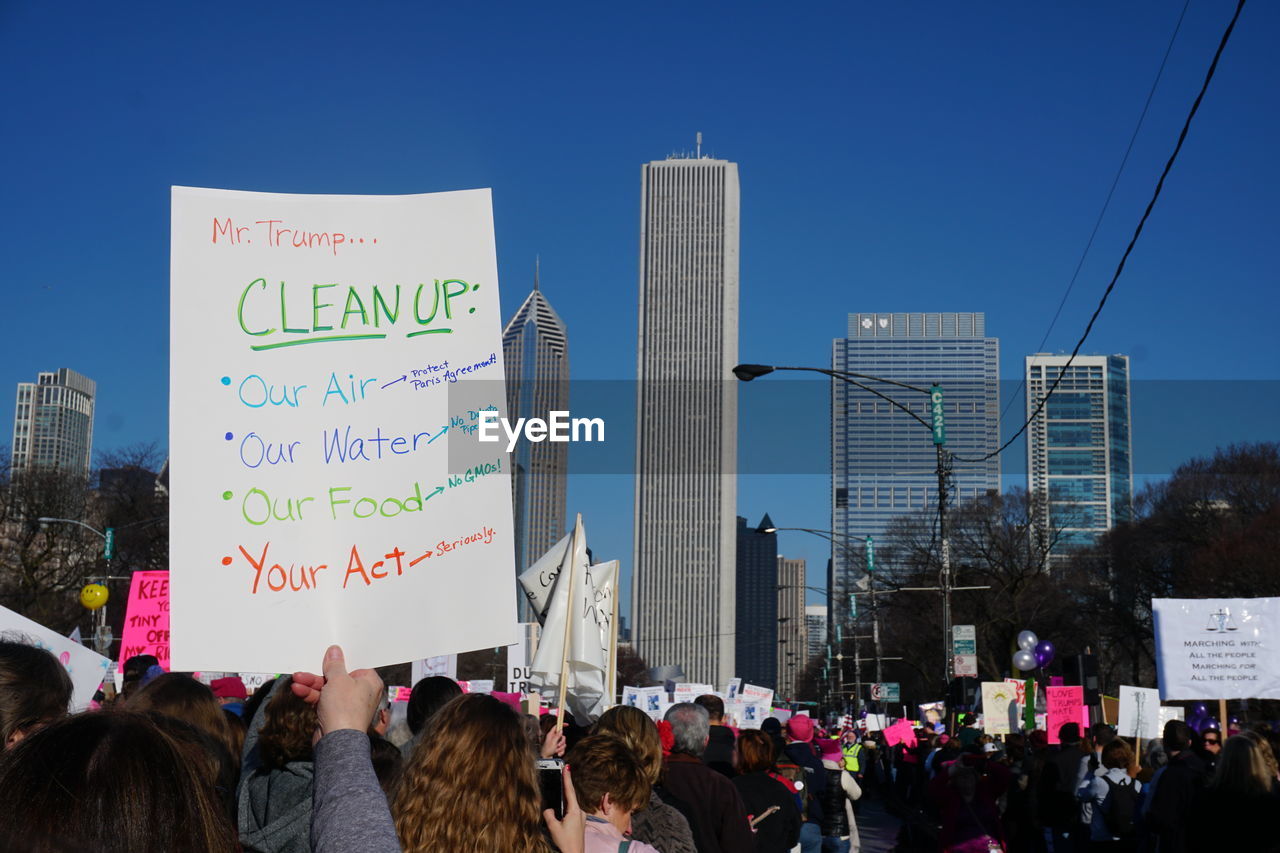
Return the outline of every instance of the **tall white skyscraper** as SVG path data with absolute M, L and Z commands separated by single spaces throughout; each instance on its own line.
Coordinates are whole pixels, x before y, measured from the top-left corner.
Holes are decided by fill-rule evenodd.
M 735 675 L 735 563 L 737 387 L 731 370 L 737 361 L 739 273 L 739 187 L 736 163 L 697 156 L 650 162 L 642 167 L 641 237 L 639 271 L 639 328 L 633 625 L 636 648 L 651 666 L 681 665 L 687 679 L 721 685 Z
M 567 328 L 540 289 L 539 273 L 535 267 L 534 288 L 505 327 L 503 341 L 508 410 L 506 416 L 513 424 L 519 418 L 548 418 L 551 411 L 569 411 L 569 366 Z M 568 444 L 561 442 L 532 442 L 521 436 L 511 455 L 515 541 L 515 572 L 517 576 L 535 562 L 564 535 L 568 527 L 566 512 Z M 521 622 L 532 622 L 535 618 L 526 596 L 516 591 Z
M 18 383 L 12 447 L 12 470 L 17 471 L 34 467 L 56 467 L 88 477 L 91 464 L 92 438 L 96 382 L 66 367 L 56 371 L 39 373 L 36 383 Z
M 1132 494 L 1131 429 L 1128 357 L 1123 355 L 1100 356 L 1077 356 L 1067 368 L 1068 355 L 1035 354 L 1025 358 L 1027 416 L 1035 409 L 1057 377 L 1065 371 L 1054 392 L 1027 431 L 1028 469 L 1028 492 L 1041 497 L 1041 524 L 1059 537 L 1053 555 L 1062 556 L 1073 548 L 1091 545 L 1115 523 L 1132 520 Z

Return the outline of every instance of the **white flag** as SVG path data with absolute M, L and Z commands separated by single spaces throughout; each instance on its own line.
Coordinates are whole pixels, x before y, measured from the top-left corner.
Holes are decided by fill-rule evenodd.
M 610 639 L 614 630 L 612 609 L 619 567 L 617 561 L 588 566 L 586 552 L 586 534 L 579 514 L 573 532 L 520 578 L 536 610 L 545 610 L 544 627 L 538 648 L 530 667 L 530 683 L 545 696 L 556 697 L 560 687 L 562 662 L 567 670 L 566 705 L 579 724 L 594 722 L 604 710 L 613 690 L 605 684 L 609 665 Z M 566 626 L 569 634 L 568 654 L 565 650 Z M 558 564 L 549 559 L 557 554 L 561 557 Z

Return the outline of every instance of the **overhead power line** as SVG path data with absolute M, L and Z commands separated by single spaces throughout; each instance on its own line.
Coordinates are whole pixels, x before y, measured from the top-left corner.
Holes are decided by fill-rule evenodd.
M 1058 372 L 1052 383 L 1022 426 L 1003 444 L 995 451 L 977 458 L 952 457 L 958 461 L 973 463 L 985 461 L 999 455 L 1023 434 L 1043 409 L 1065 375 L 1087 338 L 1113 290 L 1162 191 L 1164 183 L 1182 148 L 1192 122 L 1199 108 L 1246 1 L 1239 0 L 1236 9 L 1222 36 L 1202 85 L 1185 120 L 1174 149 L 1163 169 L 1150 200 L 1145 209 L 1105 291 L 1066 363 Z
M 1067 286 L 1036 351 L 1042 352 L 1068 300 L 1102 224 L 1152 102 L 1189 6 L 1191 0 L 1185 0 L 1184 4 L 1128 144 L 1092 230 Z M 1020 377 L 1018 386 L 1001 412 L 1000 419 L 1002 424 L 1009 410 L 1020 396 L 1025 384 L 1025 373 Z

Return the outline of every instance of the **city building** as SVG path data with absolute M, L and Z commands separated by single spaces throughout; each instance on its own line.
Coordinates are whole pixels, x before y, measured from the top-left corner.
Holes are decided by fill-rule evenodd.
M 777 626 L 779 585 L 777 543 L 777 532 L 763 533 L 775 525 L 766 513 L 757 527 L 750 527 L 744 517 L 737 517 L 736 564 L 736 673 L 747 683 L 777 687 L 778 646 L 775 630 Z
M 62 368 L 56 371 L 39 373 L 36 383 L 18 383 L 12 446 L 11 466 L 14 471 L 38 467 L 56 467 L 88 477 L 91 465 L 92 441 L 96 385 L 94 381 L 70 369 Z
M 806 561 L 802 559 L 791 559 L 778 555 L 777 560 L 777 660 L 778 676 L 776 686 L 777 695 L 782 698 L 794 698 L 799 677 L 808 661 L 807 628 L 805 602 Z
M 541 291 L 539 265 L 535 265 L 533 289 L 503 330 L 508 420 L 514 424 L 518 418 L 548 418 L 551 411 L 569 411 L 569 358 L 566 326 Z M 540 558 L 565 534 L 568 524 L 566 515 L 568 456 L 568 442 L 531 442 L 522 435 L 511 455 L 515 552 L 515 572 L 517 576 Z M 527 600 L 516 588 L 519 621 L 532 622 L 536 618 Z
M 807 654 L 809 660 L 822 657 L 826 654 L 827 646 L 827 605 L 806 605 L 804 609 L 805 615 Z
M 1026 413 L 1029 418 L 1060 374 L 1061 380 L 1027 430 L 1028 492 L 1040 500 L 1040 524 L 1056 541 L 1050 556 L 1061 557 L 1074 548 L 1092 545 L 1114 524 L 1132 520 L 1132 480 L 1129 363 L 1127 355 L 1076 356 L 1069 367 L 1067 355 L 1036 354 L 1026 357 Z
M 829 605 L 831 614 L 848 613 L 847 597 L 865 566 L 865 538 L 872 535 L 878 548 L 884 545 L 882 533 L 893 518 L 937 507 L 938 458 L 931 431 L 930 386 L 942 387 L 946 451 L 973 459 L 995 452 L 999 445 L 999 340 L 986 336 L 984 313 L 858 313 L 849 315 L 847 336 L 833 342 L 832 368 L 907 384 L 923 391 L 862 380 L 884 397 L 839 380 L 832 382 L 832 526 L 837 544 L 833 549 Z M 997 456 L 982 462 L 954 466 L 948 497 L 952 505 L 1000 490 L 1000 462 Z
M 690 680 L 721 685 L 735 675 L 735 561 L 737 388 L 731 370 L 737 361 L 739 267 L 739 188 L 737 164 L 699 155 L 646 163 L 642 168 L 639 310 L 633 629 L 637 649 L 652 666 L 680 665 Z

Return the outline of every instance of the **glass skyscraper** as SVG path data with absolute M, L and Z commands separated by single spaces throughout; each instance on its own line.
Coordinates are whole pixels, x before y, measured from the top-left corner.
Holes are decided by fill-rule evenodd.
M 534 288 L 503 330 L 503 341 L 507 396 L 507 418 L 514 424 L 518 418 L 548 418 L 548 412 L 569 410 L 569 364 L 566 326 L 540 290 L 539 274 L 535 268 Z M 544 441 L 534 443 L 521 436 L 511 455 L 515 544 L 515 575 L 519 575 L 548 551 L 567 531 L 566 504 L 568 443 Z M 526 597 L 517 591 L 518 611 L 521 622 L 533 622 L 535 617 Z
M 1076 356 L 1068 368 L 1068 355 L 1037 354 L 1026 357 L 1026 410 L 1028 418 L 1061 373 L 1061 381 L 1027 431 L 1028 491 L 1041 499 L 1040 523 L 1058 539 L 1052 555 L 1061 556 L 1073 548 L 1093 545 L 1112 525 L 1132 519 L 1131 424 L 1129 394 L 1129 363 L 1127 355 Z
M 851 613 L 847 596 L 864 568 L 864 537 L 880 539 L 890 519 L 937 506 L 937 455 L 930 428 L 875 394 L 839 380 L 832 381 L 832 528 L 839 544 L 833 547 L 829 611 L 846 621 Z M 986 336 L 983 313 L 850 313 L 847 336 L 833 342 L 832 369 L 880 377 L 926 389 L 937 383 L 943 391 L 947 451 L 974 459 L 995 451 L 999 444 L 999 340 Z M 954 463 L 950 494 L 951 505 L 1000 490 L 1000 464 L 998 455 L 982 463 Z M 930 420 L 929 394 L 860 379 L 926 421 Z
M 56 467 L 87 477 L 90 471 L 96 382 L 66 367 L 56 371 L 39 373 L 36 383 L 18 383 L 12 447 L 12 469 L 16 471 L 36 467 Z

